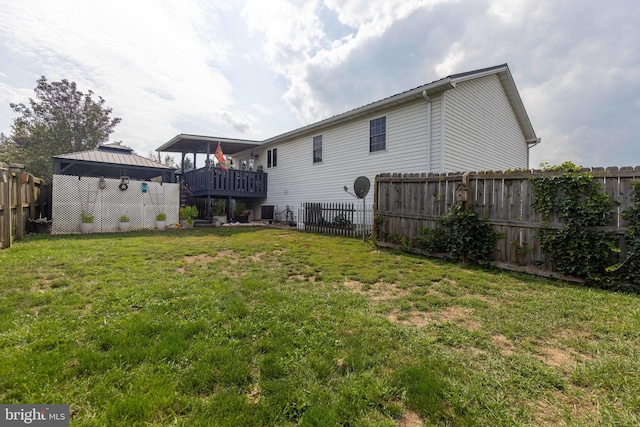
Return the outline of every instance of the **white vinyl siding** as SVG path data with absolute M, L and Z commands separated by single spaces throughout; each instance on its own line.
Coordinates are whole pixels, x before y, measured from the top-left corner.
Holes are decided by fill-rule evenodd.
M 527 167 L 527 146 L 524 135 L 497 75 L 493 74 L 484 77 L 459 83 L 454 90 L 446 91 L 445 126 L 444 142 L 446 157 L 443 172 L 477 170 L 505 170 L 510 168 Z
M 429 109 L 425 100 L 421 99 L 352 119 L 348 122 L 326 127 L 291 139 L 281 139 L 256 151 L 259 156 L 255 166 L 262 164 L 268 175 L 268 199 L 253 201 L 252 208 L 258 217 L 261 205 L 276 205 L 278 213 L 284 211 L 288 205 L 295 215 L 301 202 L 357 202 L 355 198 L 344 191 L 344 185 L 352 191 L 355 178 L 365 176 L 371 181 L 372 191 L 375 175 L 383 173 L 414 173 L 486 170 L 501 170 L 527 166 L 527 148 L 523 135 L 497 74 L 457 83 L 455 88 L 432 96 Z M 386 116 L 386 151 L 369 153 L 370 135 L 370 120 Z M 309 160 L 310 143 L 317 135 L 322 135 L 322 161 L 310 167 Z M 278 167 L 266 169 L 267 151 L 278 147 Z M 372 202 L 372 193 L 366 199 Z
M 392 109 L 355 119 L 350 122 L 322 129 L 323 161 L 309 168 L 309 143 L 314 134 L 304 135 L 293 140 L 278 143 L 278 167 L 266 169 L 266 147 L 259 152 L 259 159 L 256 164 L 264 164 L 268 176 L 268 199 L 259 201 L 254 209 L 259 215 L 259 205 L 276 205 L 279 212 L 284 210 L 288 204 L 295 214 L 301 202 L 357 202 L 357 200 L 342 189 L 346 185 L 352 190 L 355 179 L 360 176 L 366 176 L 371 182 L 371 192 L 367 199 L 371 203 L 375 174 L 399 172 L 428 172 L 426 105 L 425 100 L 419 100 Z M 369 142 L 370 120 L 383 116 L 387 117 L 387 139 L 385 152 L 369 153 Z

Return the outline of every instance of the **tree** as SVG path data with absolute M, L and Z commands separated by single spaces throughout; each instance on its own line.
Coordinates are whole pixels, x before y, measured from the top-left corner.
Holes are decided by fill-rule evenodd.
M 121 120 L 120 118 L 111 118 L 112 109 L 104 107 L 105 101 L 100 95 L 96 101 L 93 97 L 95 93 L 90 90 L 85 94 L 77 90 L 76 83 L 65 80 L 49 83 L 43 75 L 38 81 L 35 90 L 35 99 L 30 98 L 28 104 L 10 104 L 11 108 L 20 115 L 13 120 L 11 136 L 0 142 L 0 156 L 6 161 L 25 163 L 27 171 L 40 178 L 51 179 L 53 172 L 51 156 L 67 153 L 95 149 L 99 144 L 107 141 L 114 128 Z
M 194 168 L 192 160 L 188 157 L 185 157 L 184 160 L 184 170 L 185 172 L 193 170 Z M 183 165 L 181 163 L 179 166 L 178 164 L 178 169 L 182 170 Z
M 177 169 L 178 167 L 175 162 L 175 159 L 171 156 L 167 154 L 165 155 L 164 159 L 162 159 L 160 153 L 154 153 L 154 152 L 150 150 L 147 157 L 152 160 L 159 163 L 172 168 Z

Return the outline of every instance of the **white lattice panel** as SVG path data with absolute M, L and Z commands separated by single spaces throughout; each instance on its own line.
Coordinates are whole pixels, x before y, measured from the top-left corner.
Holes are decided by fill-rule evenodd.
M 52 233 L 57 234 L 78 233 L 79 229 L 81 210 L 94 214 L 94 232 L 117 232 L 120 215 L 126 215 L 130 217 L 132 230 L 155 228 L 155 218 L 157 213 L 163 212 L 167 214 L 167 224 L 178 222 L 179 198 L 179 184 L 147 182 L 147 193 L 142 193 L 142 181 L 131 180 L 126 191 L 119 188 L 120 180 L 105 178 L 105 189 L 99 189 L 99 178 L 58 175 L 54 175 L 52 187 L 53 194 L 52 207 Z

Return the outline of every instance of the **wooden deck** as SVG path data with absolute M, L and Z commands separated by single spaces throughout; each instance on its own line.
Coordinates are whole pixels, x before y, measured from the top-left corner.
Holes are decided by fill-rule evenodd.
M 184 182 L 189 189 L 193 197 L 204 197 L 209 196 L 213 198 L 221 198 L 225 197 L 236 198 L 267 198 L 267 173 L 242 170 L 230 169 L 226 171 L 216 167 L 213 168 L 202 168 L 195 170 L 186 172 L 183 176 Z

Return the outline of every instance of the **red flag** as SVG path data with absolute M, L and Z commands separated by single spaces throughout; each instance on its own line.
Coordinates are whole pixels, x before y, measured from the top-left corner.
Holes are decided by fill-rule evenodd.
M 214 154 L 216 159 L 217 159 L 219 164 L 218 165 L 221 169 L 226 171 L 228 170 L 226 166 L 225 167 L 226 159 L 221 148 L 220 142 L 218 142 L 218 144 Z

